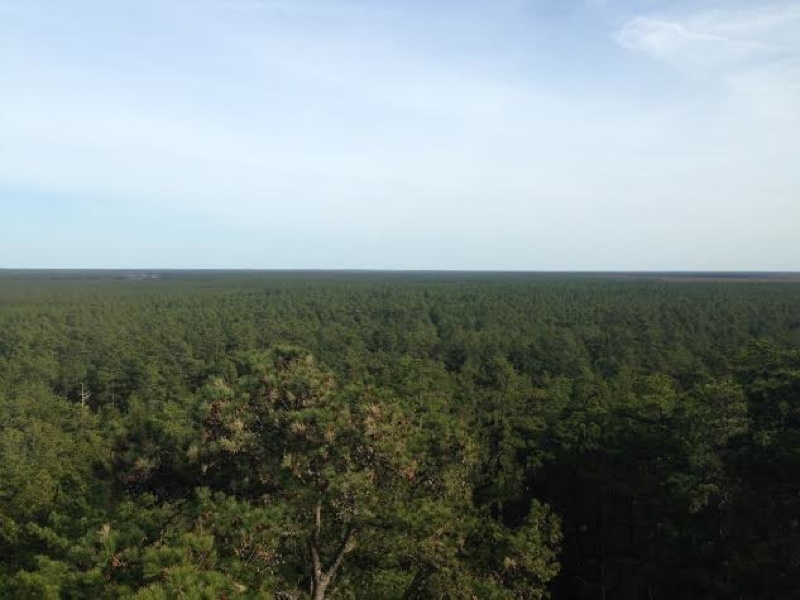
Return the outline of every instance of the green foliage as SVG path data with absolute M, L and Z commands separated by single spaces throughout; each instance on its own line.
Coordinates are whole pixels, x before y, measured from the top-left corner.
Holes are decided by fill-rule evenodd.
M 658 598 L 792 598 L 800 587 L 800 501 L 800 290 L 797 285 L 668 283 L 651 280 L 582 280 L 576 276 L 375 274 L 163 274 L 159 281 L 131 281 L 104 275 L 0 274 L 0 597 L 19 598 L 320 598 L 416 599 Z

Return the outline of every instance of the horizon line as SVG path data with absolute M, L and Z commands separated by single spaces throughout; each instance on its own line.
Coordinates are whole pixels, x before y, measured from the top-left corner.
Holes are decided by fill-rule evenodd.
M 241 267 L 0 267 L 0 272 L 49 271 L 74 272 L 78 271 L 103 272 L 236 272 L 294 273 L 298 272 L 329 273 L 508 273 L 531 274 L 669 274 L 677 273 L 686 274 L 761 274 L 784 275 L 800 275 L 800 270 L 752 269 L 683 269 L 679 268 L 663 269 L 470 269 L 434 268 L 430 269 L 402 268 L 346 268 L 304 267 L 300 268 L 284 267 L 261 267 L 257 268 Z

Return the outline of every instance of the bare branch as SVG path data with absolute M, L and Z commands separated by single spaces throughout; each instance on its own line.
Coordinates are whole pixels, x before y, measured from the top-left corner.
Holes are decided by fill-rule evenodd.
M 327 572 L 326 576 L 328 580 L 332 580 L 336 574 L 346 554 L 349 553 L 352 548 L 351 543 L 357 531 L 355 527 L 351 525 L 347 530 L 339 548 L 333 563 Z

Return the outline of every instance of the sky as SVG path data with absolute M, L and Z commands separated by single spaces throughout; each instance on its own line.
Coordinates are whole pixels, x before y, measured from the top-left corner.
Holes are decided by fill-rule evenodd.
M 178 268 L 548 270 L 800 270 L 800 2 L 715 0 L 77 0 L 0 0 L 0 268 Z

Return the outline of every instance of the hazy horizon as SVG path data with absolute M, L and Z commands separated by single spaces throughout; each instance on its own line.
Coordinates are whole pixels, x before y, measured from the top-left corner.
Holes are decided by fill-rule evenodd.
M 796 2 L 579 0 L 552 3 L 530 0 L 445 2 L 329 0 L 132 0 L 113 3 L 86 0 L 60 5 L 38 0 L 0 0 L 0 268 L 447 271 L 565 272 L 796 272 L 800 266 L 800 6 Z
M 286 273 L 311 274 L 349 274 L 447 274 L 550 275 L 625 276 L 682 275 L 693 277 L 716 276 L 731 277 L 742 276 L 749 277 L 762 275 L 795 278 L 800 276 L 800 270 L 691 270 L 668 269 L 664 270 L 570 270 L 444 269 L 363 268 L 245 268 L 235 267 L 215 268 L 193 267 L 144 267 L 0 267 L 0 274 L 19 273 L 69 273 L 112 274 L 121 273 L 137 275 L 185 273 L 237 274 L 246 273 L 282 274 Z

